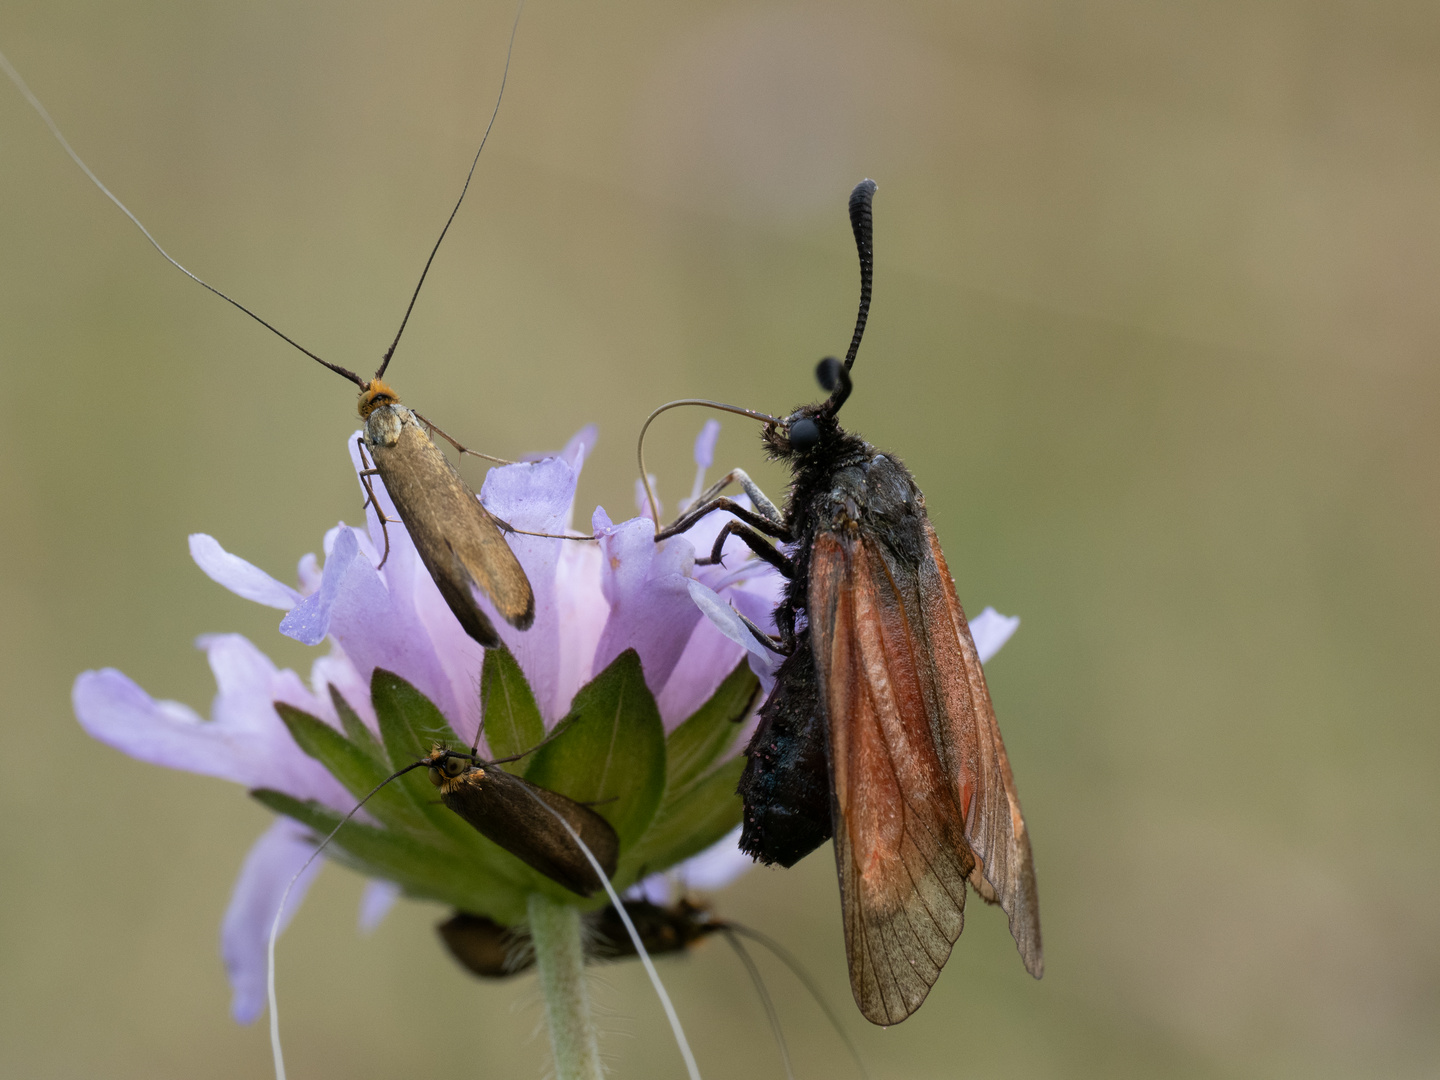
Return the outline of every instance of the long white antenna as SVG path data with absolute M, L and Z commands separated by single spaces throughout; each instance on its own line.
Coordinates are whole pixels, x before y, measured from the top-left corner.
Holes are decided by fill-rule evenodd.
M 600 863 L 569 822 L 526 787 L 525 792 L 549 813 L 562 825 L 590 863 L 627 931 L 663 1008 L 686 1067 L 689 1080 L 702 1080 L 700 1073 L 677 1013 L 639 934 L 624 906 L 623 901 L 610 882 Z

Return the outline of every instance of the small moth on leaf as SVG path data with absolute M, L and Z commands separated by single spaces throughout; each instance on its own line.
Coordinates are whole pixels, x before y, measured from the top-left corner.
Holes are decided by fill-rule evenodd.
M 556 792 L 538 786 L 470 753 L 458 752 L 438 746 L 419 765 L 428 768 L 431 781 L 440 791 L 441 802 L 484 836 L 571 891 L 587 897 L 604 888 L 590 863 L 556 816 L 563 818 L 586 845 L 609 877 L 615 873 L 619 854 L 619 839 L 613 827 L 593 809 Z

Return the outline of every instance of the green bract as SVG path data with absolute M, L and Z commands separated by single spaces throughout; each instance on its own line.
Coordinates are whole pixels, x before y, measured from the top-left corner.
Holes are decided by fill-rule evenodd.
M 546 731 L 532 692 L 514 657 L 503 648 L 486 651 L 481 682 L 487 744 L 496 758 L 539 748 L 502 768 L 592 807 L 612 824 L 620 840 L 620 863 L 612 884 L 619 890 L 708 848 L 741 822 L 741 803 L 734 791 L 744 760 L 731 752 L 758 690 L 758 681 L 743 660 L 702 707 L 666 737 L 655 700 L 646 685 L 637 652 L 629 649 L 576 693 L 559 735 L 541 747 Z M 524 921 L 529 894 L 585 908 L 604 906 L 604 895 L 586 900 L 547 879 L 484 837 L 439 802 L 423 768 L 386 783 L 363 807 L 371 821 L 352 820 L 341 829 L 326 852 L 369 876 L 392 880 L 410 897 L 436 900 L 510 926 Z M 438 709 L 413 686 L 392 673 L 377 668 L 371 682 L 371 697 L 379 728 L 379 739 L 332 687 L 331 693 L 344 730 L 283 703 L 275 706 L 300 748 L 319 762 L 359 801 L 397 770 L 422 759 L 435 744 L 464 747 Z M 318 840 L 332 831 L 344 816 L 314 801 L 302 801 L 268 788 L 251 792 L 263 804 L 312 828 Z

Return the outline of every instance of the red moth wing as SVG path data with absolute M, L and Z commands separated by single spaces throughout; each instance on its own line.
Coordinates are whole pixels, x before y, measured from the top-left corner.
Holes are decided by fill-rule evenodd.
M 1030 843 L 1015 784 L 975 647 L 934 529 L 927 518 L 923 524 L 930 557 L 919 566 L 920 609 L 931 640 L 946 642 L 946 648 L 932 653 L 939 687 L 947 690 L 945 711 L 931 722 L 937 742 L 950 748 L 951 759 L 960 762 L 960 804 L 965 814 L 965 835 L 980 864 L 970 881 L 987 900 L 998 903 L 1008 916 L 1009 928 L 1029 974 L 1040 979 L 1044 970 L 1037 892 Z M 953 663 L 957 678 L 944 678 Z M 952 648 L 958 651 L 958 661 L 948 658 Z M 949 634 L 942 629 L 946 620 L 951 624 Z
M 925 520 L 929 554 L 914 567 L 886 554 L 879 543 L 862 532 L 822 533 L 812 546 L 809 595 L 810 631 L 830 734 L 835 843 L 852 987 L 860 1012 L 876 1024 L 895 1024 L 920 1007 L 962 929 L 966 881 L 1005 907 L 1028 970 L 1039 975 L 1038 915 L 1028 843 L 977 655 L 933 532 Z M 1005 822 L 996 821 L 996 804 L 1005 806 Z M 975 853 L 987 862 L 982 879 Z
M 852 990 L 861 1013 L 874 1024 L 898 1024 L 918 1008 L 933 985 L 963 927 L 965 883 L 974 866 L 952 782 L 931 738 L 925 676 L 919 663 L 928 645 L 910 639 L 917 626 L 874 544 L 858 534 L 822 533 L 812 546 L 809 593 L 810 632 L 830 735 L 834 838 Z

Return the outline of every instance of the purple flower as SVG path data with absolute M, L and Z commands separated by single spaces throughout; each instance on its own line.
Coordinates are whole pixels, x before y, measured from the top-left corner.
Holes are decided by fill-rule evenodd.
M 208 721 L 183 704 L 156 700 L 118 670 L 83 672 L 72 689 L 76 715 L 90 735 L 139 759 L 269 789 L 344 813 L 356 800 L 320 763 L 302 751 L 275 710 L 278 701 L 342 728 L 329 692 L 332 686 L 374 732 L 378 726 L 368 692 L 377 667 L 398 674 L 432 700 L 462 739 L 473 739 L 480 719 L 477 692 L 484 651 L 465 634 L 422 565 L 403 525 L 389 524 L 390 554 L 382 569 L 375 569 L 385 542 L 373 509 L 364 529 L 339 524 L 325 535 L 323 570 L 311 554 L 301 559 L 293 589 L 198 533 L 189 540 L 192 557 L 209 577 L 244 598 L 284 610 L 281 632 L 311 646 L 330 640 L 330 652 L 314 661 L 308 681 L 275 665 L 239 634 L 199 638 L 216 677 L 217 691 Z M 728 569 L 694 567 L 695 546 L 712 544 L 723 516 L 661 546 L 653 543 L 653 522 L 640 518 L 616 524 L 596 509 L 597 544 L 515 535 L 508 538 L 536 592 L 534 627 L 522 634 L 496 615 L 491 619 L 525 674 L 547 727 L 564 715 L 576 691 L 626 649 L 636 649 L 668 732 L 706 701 L 746 653 L 702 615 L 691 599 L 690 583 L 698 580 L 762 621 L 778 596 L 779 582 L 770 569 L 737 549 Z M 222 949 L 234 993 L 231 1009 L 239 1022 L 253 1021 L 264 1007 L 265 935 L 285 884 L 313 850 L 312 830 L 282 817 L 261 837 L 246 858 L 222 927 Z M 491 470 L 480 493 L 485 507 L 518 529 L 561 533 L 570 527 L 576 483 L 596 432 L 587 427 L 557 455 Z M 385 882 L 368 889 L 360 913 L 363 927 L 378 923 L 397 893 Z M 378 483 L 377 496 L 390 518 L 397 517 Z M 290 909 L 299 905 L 308 878 L 291 894 Z
M 480 718 L 478 687 L 484 652 L 462 629 L 424 568 L 402 524 L 389 524 L 389 558 L 376 570 L 385 541 L 373 508 L 363 529 L 339 524 L 323 537 L 324 566 L 311 554 L 299 560 L 295 587 L 284 584 L 200 534 L 190 537 L 191 556 L 207 575 L 239 596 L 285 611 L 280 631 L 308 645 L 331 644 L 312 666 L 308 680 L 276 665 L 239 634 L 198 638 L 215 674 L 217 690 L 208 721 L 183 704 L 155 699 L 113 668 L 81 674 L 72 689 L 76 715 L 90 735 L 141 760 L 219 777 L 344 814 L 356 797 L 298 745 L 275 708 L 281 702 L 343 730 L 331 693 L 336 691 L 372 732 L 379 732 L 370 680 L 378 667 L 402 677 L 437 706 L 460 739 L 473 740 Z M 763 684 L 772 682 L 776 659 L 739 621 L 736 611 L 767 627 L 782 584 L 773 570 L 732 537 L 722 566 L 695 567 L 695 551 L 708 552 L 729 515 L 712 513 L 684 536 L 656 545 L 653 522 L 644 516 L 616 523 L 599 507 L 591 519 L 597 543 L 518 535 L 508 537 L 536 593 L 533 628 L 520 633 L 494 613 L 492 622 L 527 679 L 547 728 L 564 716 L 577 692 L 626 650 L 635 649 L 667 733 L 702 707 L 745 657 Z M 222 925 L 221 947 L 233 989 L 232 1012 L 241 1023 L 256 1019 L 264 1005 L 266 937 L 285 885 L 314 850 L 314 828 L 283 816 L 258 840 L 244 862 Z M 491 470 L 480 492 L 483 505 L 518 529 L 554 533 L 571 530 L 576 483 L 596 433 L 587 427 L 557 455 Z M 717 889 L 751 865 L 735 846 L 736 832 L 701 854 L 637 885 L 656 896 L 673 883 Z M 406 885 L 376 877 L 367 886 L 358 920 L 363 931 L 375 927 Z M 983 660 L 989 657 L 1019 623 L 987 610 L 971 625 Z M 697 474 L 691 500 L 702 490 L 719 426 L 707 422 L 696 443 Z M 284 921 L 291 919 L 319 865 L 318 860 L 291 893 Z M 389 518 L 397 516 L 379 484 L 376 494 Z

